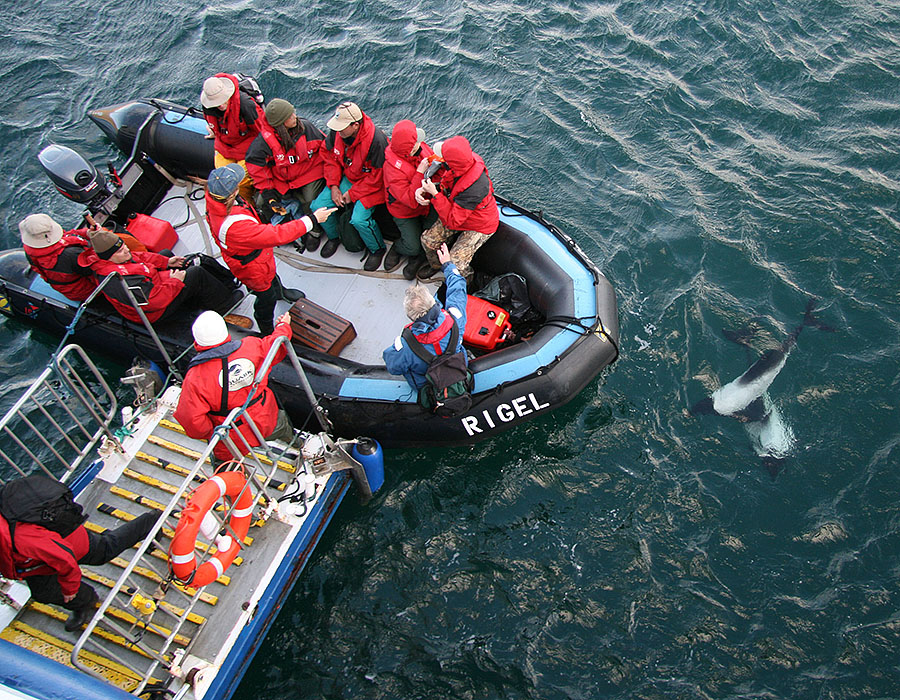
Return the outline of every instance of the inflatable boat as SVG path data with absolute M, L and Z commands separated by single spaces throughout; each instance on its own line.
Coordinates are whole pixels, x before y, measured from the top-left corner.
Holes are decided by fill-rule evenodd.
M 270 381 L 280 401 L 300 428 L 314 410 L 339 437 L 371 436 L 387 447 L 444 446 L 476 443 L 566 404 L 618 357 L 619 331 L 615 293 L 609 281 L 571 238 L 540 216 L 499 197 L 500 227 L 473 259 L 476 280 L 517 279 L 526 310 L 518 315 L 503 307 L 471 322 L 509 326 L 509 338 L 491 347 L 468 346 L 474 381 L 472 408 L 456 418 L 441 418 L 423 410 L 404 378 L 388 374 L 380 356 L 408 322 L 402 311 L 402 294 L 409 283 L 398 273 L 364 271 L 358 255 L 341 249 L 330 259 L 286 245 L 276 250 L 279 273 L 286 286 L 303 288 L 309 300 L 352 327 L 351 341 L 336 352 L 294 343 L 313 394 L 300 385 L 290 367 L 275 367 Z M 203 182 L 213 167 L 213 145 L 200 112 L 161 100 L 138 100 L 90 112 L 90 117 L 127 157 L 119 169 L 110 164 L 108 177 L 68 149 L 50 146 L 41 153 L 41 162 L 59 192 L 85 206 L 97 223 L 125 228 L 138 216 L 172 224 L 177 234 L 170 247 L 178 256 L 200 251 L 215 257 L 219 254 L 205 227 Z M 191 354 L 190 317 L 155 325 L 153 331 L 123 319 L 102 302 L 80 309 L 31 272 L 21 249 L 0 255 L 0 310 L 106 354 L 125 363 L 138 355 L 160 363 L 167 355 L 183 372 Z M 252 318 L 253 297 L 248 295 L 235 312 Z M 276 314 L 288 310 L 288 302 L 280 302 Z

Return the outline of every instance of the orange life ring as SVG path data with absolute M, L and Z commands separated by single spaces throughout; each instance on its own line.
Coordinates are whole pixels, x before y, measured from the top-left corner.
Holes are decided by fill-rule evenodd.
M 220 472 L 205 482 L 194 492 L 183 510 L 170 545 L 169 554 L 172 571 L 177 578 L 198 588 L 217 579 L 234 560 L 240 550 L 240 544 L 248 533 L 253 509 L 253 497 L 250 490 L 245 488 L 247 481 L 244 475 L 237 471 Z M 240 496 L 231 517 L 229 524 L 234 536 L 230 546 L 224 551 L 219 551 L 197 568 L 194 550 L 201 522 L 206 514 L 223 495 L 233 501 Z

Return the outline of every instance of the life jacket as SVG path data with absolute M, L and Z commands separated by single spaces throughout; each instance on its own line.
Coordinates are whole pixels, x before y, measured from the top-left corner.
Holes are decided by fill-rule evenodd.
M 125 290 L 125 286 L 139 289 L 136 295 L 139 304 L 146 299 L 147 303 L 140 307 L 151 323 L 159 319 L 169 304 L 180 292 L 184 287 L 184 283 L 171 277 L 170 271 L 156 267 L 166 263 L 167 259 L 160 254 L 132 252 L 133 260 L 127 263 L 118 264 L 99 258 L 93 248 L 89 248 L 79 256 L 79 262 L 90 266 L 99 282 L 112 272 L 118 272 L 121 278 L 111 280 L 103 289 L 103 294 L 123 317 L 136 323 L 141 323 L 141 319 L 132 305 Z
M 20 522 L 15 526 L 15 543 L 14 547 L 9 522 L 0 514 L 0 575 L 11 580 L 27 578 L 33 576 L 53 575 L 57 576 L 64 593 L 73 594 L 77 592 L 81 579 L 81 571 L 77 562 L 89 552 L 90 542 L 86 529 L 82 526 L 77 527 L 72 533 L 65 537 L 53 531 L 32 523 Z
M 198 439 L 210 439 L 215 428 L 223 422 L 230 410 L 243 404 L 250 390 L 254 377 L 272 344 L 281 335 L 291 336 L 290 324 L 278 324 L 273 335 L 262 338 L 245 337 L 236 348 L 228 343 L 207 349 L 194 359 L 195 363 L 185 375 L 180 400 L 174 416 L 189 436 Z M 264 437 L 268 435 L 276 428 L 278 408 L 277 403 L 265 377 L 247 411 Z M 238 429 L 252 447 L 259 443 L 247 424 L 239 421 Z M 231 459 L 231 453 L 221 441 L 213 451 L 221 459 Z M 286 354 L 286 348 L 281 348 L 274 359 L 277 364 Z M 234 441 L 238 449 L 243 447 L 243 441 L 235 436 Z
M 443 224 L 454 230 L 471 230 L 490 235 L 496 231 L 499 224 L 499 213 L 493 193 L 493 185 L 482 158 L 472 152 L 473 162 L 469 169 L 452 182 L 451 190 L 446 196 L 449 207 L 437 197 L 433 201 Z M 445 177 L 443 183 L 448 184 L 449 178 Z
M 269 167 L 274 181 L 271 185 L 282 195 L 293 189 L 297 189 L 324 176 L 323 164 L 319 150 L 322 141 L 308 138 L 317 134 L 314 126 L 301 119 L 297 122 L 303 127 L 303 131 L 295 143 L 289 150 L 285 150 L 273 127 L 263 118 L 260 125 L 260 134 L 272 153 L 272 162 Z
M 252 291 L 264 291 L 269 288 L 276 273 L 273 248 L 262 245 L 252 248 L 245 245 L 229 245 L 228 231 L 235 224 L 241 221 L 263 226 L 253 208 L 241 200 L 233 205 L 230 213 L 225 214 L 225 205 L 207 196 L 206 216 L 213 238 L 222 252 L 223 260 L 234 276 Z
M 390 214 L 401 219 L 427 215 L 430 210 L 430 205 L 420 205 L 415 199 L 415 192 L 421 185 L 423 178 L 423 174 L 417 171 L 418 164 L 424 159 L 433 154 L 432 149 L 422 142 L 420 155 L 403 157 L 395 153 L 391 145 L 386 146 L 383 173 L 387 208 Z
M 0 513 L 0 576 L 12 580 L 17 579 L 18 576 L 13 558 L 13 548 L 11 536 L 8 524 L 4 517 Z
M 62 254 L 68 247 L 75 247 L 83 250 L 91 246 L 84 228 L 64 233 L 62 239 L 56 243 L 45 248 L 35 248 L 25 245 L 24 250 L 32 270 L 38 274 L 54 288 L 69 299 L 79 302 L 84 301 L 97 286 L 92 274 L 83 275 L 72 271 L 71 261 L 66 262 L 60 258 Z
M 236 76 L 224 73 L 220 73 L 215 76 L 231 81 L 235 87 L 235 91 L 226 104 L 226 109 L 224 113 L 217 109 L 203 110 L 204 116 L 212 131 L 215 139 L 214 146 L 215 150 L 227 159 L 242 160 L 251 144 L 259 132 L 258 124 L 260 119 L 264 119 L 263 109 L 251 95 L 243 103 L 241 98 L 244 93 Z M 249 123 L 245 120 L 247 115 L 241 112 L 251 108 L 256 115 L 256 121 Z
M 349 144 L 336 132 L 332 130 L 326 138 L 323 149 L 325 157 L 325 175 L 327 187 L 338 185 L 344 176 L 353 184 L 348 192 L 353 201 L 359 201 L 368 209 L 385 202 L 383 171 L 385 160 L 385 151 L 389 143 L 386 135 L 376 127 L 370 118 L 364 114 L 362 124 L 356 135 Z

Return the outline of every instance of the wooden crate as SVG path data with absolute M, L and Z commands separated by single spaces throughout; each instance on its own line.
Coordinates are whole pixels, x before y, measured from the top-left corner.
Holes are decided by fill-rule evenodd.
M 338 356 L 345 346 L 351 342 L 357 335 L 351 322 L 316 304 L 308 299 L 299 299 L 290 309 L 293 343 L 303 345 L 334 356 Z

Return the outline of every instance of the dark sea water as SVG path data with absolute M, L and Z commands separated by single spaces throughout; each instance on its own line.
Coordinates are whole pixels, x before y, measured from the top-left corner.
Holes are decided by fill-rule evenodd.
M 203 78 L 221 69 L 256 74 L 267 96 L 287 98 L 321 127 L 338 100 L 352 97 L 384 128 L 411 117 L 435 140 L 461 132 L 485 158 L 499 193 L 537 210 L 571 234 L 617 285 L 622 329 L 622 359 L 565 408 L 476 448 L 388 452 L 386 488 L 365 508 L 348 497 L 251 666 L 236 698 L 900 698 L 900 508 L 898 391 L 900 383 L 900 171 L 900 4 L 896 0 L 563 2 L 235 1 L 206 5 L 189 0 L 79 3 L 25 0 L 0 9 L 3 99 L 0 103 L 0 209 L 4 247 L 15 245 L 18 219 L 40 209 L 74 224 L 80 209 L 53 192 L 35 157 L 50 142 L 77 147 L 101 165 L 117 154 L 85 117 L 88 109 L 147 95 L 195 104 Z M 775 477 L 754 448 L 753 426 L 720 416 L 690 416 L 689 407 L 741 373 L 800 324 L 809 297 L 819 299 L 817 315 L 836 332 L 805 328 L 767 393 L 781 421 L 773 439 L 785 457 Z M 14 321 L 0 320 L 2 400 L 5 406 L 44 364 L 57 342 Z M 752 353 L 722 334 L 750 326 Z

